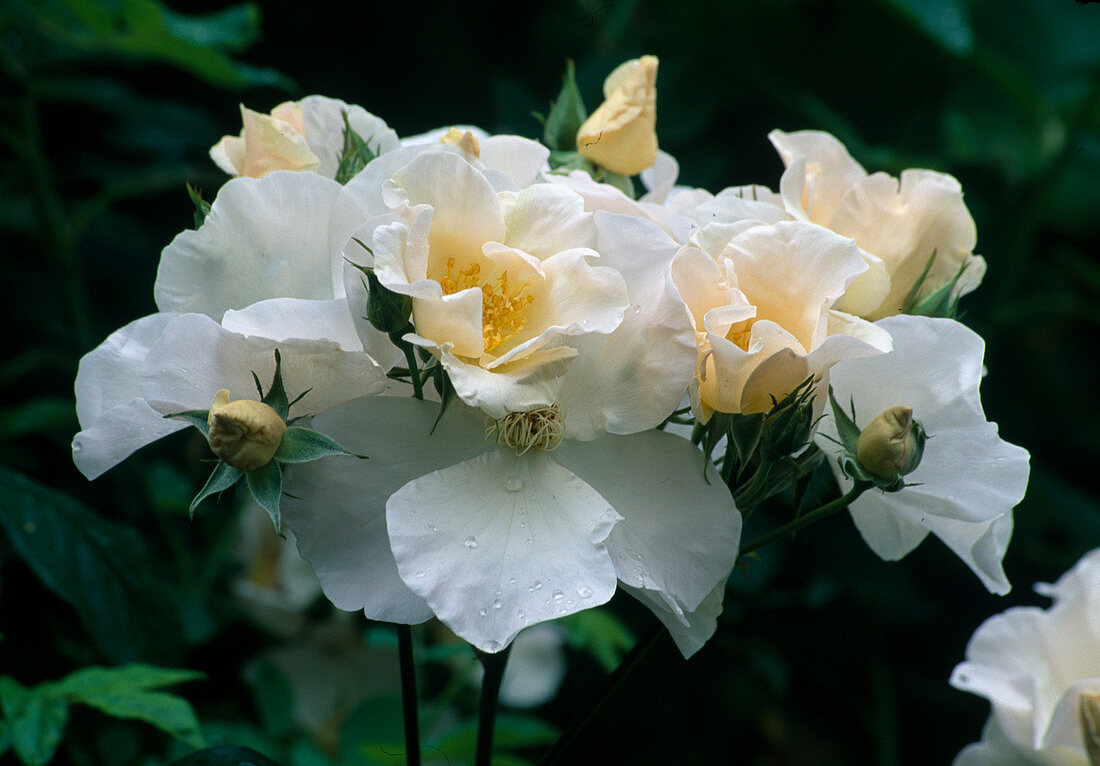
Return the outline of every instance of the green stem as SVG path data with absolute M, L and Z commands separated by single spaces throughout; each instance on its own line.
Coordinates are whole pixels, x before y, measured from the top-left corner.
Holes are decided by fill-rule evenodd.
M 788 523 L 741 546 L 739 553 L 739 558 L 780 538 L 784 537 L 831 515 L 836 512 L 845 508 L 865 491 L 872 486 L 870 482 L 863 482 L 857 481 L 845 495 L 795 519 Z
M 396 624 L 401 674 L 401 679 L 406 755 L 408 766 L 419 766 L 421 762 L 419 739 L 418 704 L 411 631 L 411 626 L 404 624 Z
M 492 751 L 498 700 L 500 687 L 509 654 L 512 649 L 510 645 L 498 653 L 489 653 L 474 649 L 484 669 L 479 709 L 478 732 L 475 765 L 480 766 L 491 766 Z
M 414 348 L 410 343 L 401 339 L 403 332 L 390 334 L 390 340 L 402 350 L 405 356 L 410 375 L 410 379 L 414 390 L 414 399 L 423 400 L 423 382 L 421 378 Z
M 562 755 L 567 751 L 581 731 L 586 728 L 599 710 L 616 691 L 657 641 L 663 631 L 663 627 L 658 621 L 635 645 L 584 708 L 576 714 L 566 730 L 539 762 L 540 766 L 548 766 L 558 762 Z

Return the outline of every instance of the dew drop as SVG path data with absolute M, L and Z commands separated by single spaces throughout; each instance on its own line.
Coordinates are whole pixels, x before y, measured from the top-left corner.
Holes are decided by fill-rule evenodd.
M 528 545 L 532 545 L 534 541 L 533 542 L 533 538 L 528 537 L 525 542 Z
M 505 489 L 510 492 L 517 492 L 523 489 L 523 482 L 517 477 L 512 477 L 505 483 Z
M 495 609 L 500 609 L 502 606 L 502 602 L 500 598 L 496 598 L 492 603 L 492 607 Z
M 516 577 L 512 576 L 513 577 L 509 577 L 509 583 L 511 584 L 515 584 L 516 582 Z
M 577 589 L 578 595 L 582 598 L 586 599 L 591 597 L 593 593 L 592 589 L 587 586 L 582 586 Z
M 641 306 L 636 304 L 632 306 L 632 312 L 635 314 L 640 314 L 641 312 Z
M 540 590 L 543 586 L 543 585 L 540 580 L 536 580 L 533 584 L 532 587 L 533 590 Z
M 478 547 L 478 542 L 475 537 L 469 536 L 465 538 L 463 543 L 465 547 L 472 549 Z
M 487 610 L 483 608 L 478 610 L 478 614 L 484 618 L 487 614 Z
M 420 570 L 415 573 L 415 577 L 418 578 L 422 578 L 425 576 L 425 572 L 422 570 Z
M 527 523 L 525 522 L 520 522 L 520 528 L 524 528 L 523 529 L 527 528 Z
M 485 650 L 491 653 L 499 651 L 501 649 L 501 645 L 498 641 L 490 640 L 486 642 L 485 646 Z
M 639 562 L 644 560 L 644 556 L 640 553 L 633 549 L 627 548 L 626 552 L 629 557 Z
M 555 590 L 552 594 L 552 598 L 556 601 L 561 601 L 564 595 L 561 590 Z
M 523 619 L 526 617 L 526 613 L 523 609 L 519 609 L 516 614 L 519 619 Z
M 428 522 L 427 527 L 430 531 L 434 532 L 438 531 L 438 526 L 434 523 L 429 523 Z

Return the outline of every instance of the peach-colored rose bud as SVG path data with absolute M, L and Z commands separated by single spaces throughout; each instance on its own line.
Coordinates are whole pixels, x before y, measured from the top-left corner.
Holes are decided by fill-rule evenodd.
M 258 178 L 276 170 L 315 171 L 321 162 L 310 148 L 306 139 L 302 106 L 296 102 L 286 102 L 273 109 L 270 115 L 260 114 L 240 105 L 243 127 L 240 136 L 226 136 L 210 150 L 210 156 L 218 166 L 229 174 Z
M 1100 766 L 1100 694 L 1094 693 L 1082 693 L 1079 698 L 1079 708 L 1083 742 L 1089 761 L 1090 766 Z
M 462 149 L 467 153 L 476 158 L 480 158 L 480 148 L 478 139 L 470 130 L 462 131 L 453 126 L 439 141 L 438 143 L 454 145 Z
M 614 173 L 625 175 L 634 175 L 652 166 L 656 161 L 658 144 L 655 130 L 656 118 L 656 82 L 658 58 L 648 55 L 623 63 L 606 78 L 604 85 L 605 101 L 589 116 L 577 133 L 577 148 L 581 156 Z
M 243 399 L 230 402 L 228 388 L 217 392 L 208 415 L 209 443 L 211 449 L 219 458 L 232 467 L 247 472 L 260 468 L 270 462 L 278 448 L 287 429 L 286 423 L 271 406 L 259 401 Z
M 913 417 L 912 407 L 894 406 L 883 411 L 862 430 L 857 441 L 856 456 L 859 462 L 868 472 L 885 479 L 892 479 L 909 473 L 916 468 L 922 456 L 925 436 L 922 427 Z

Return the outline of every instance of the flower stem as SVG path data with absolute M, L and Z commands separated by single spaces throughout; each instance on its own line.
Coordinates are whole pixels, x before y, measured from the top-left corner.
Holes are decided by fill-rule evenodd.
M 403 351 L 410 375 L 411 382 L 414 390 L 414 399 L 423 400 L 423 383 L 421 379 L 417 362 L 415 349 L 413 345 L 401 339 L 402 333 L 390 333 L 390 340 Z
M 610 676 L 606 680 L 595 696 L 591 698 L 586 706 L 576 714 L 566 730 L 539 762 L 540 766 L 549 766 L 557 762 L 572 744 L 580 732 L 586 728 L 599 710 L 616 691 L 657 641 L 663 631 L 663 626 L 658 622 L 639 640 Z
M 808 513 L 802 515 L 788 523 L 741 546 L 739 553 L 739 558 L 744 556 L 753 551 L 778 539 L 793 533 L 834 513 L 845 508 L 865 491 L 872 486 L 870 482 L 863 482 L 857 481 L 846 494 Z
M 501 683 L 512 645 L 496 653 L 489 653 L 474 649 L 484 669 L 480 701 L 476 755 L 475 766 L 491 766 L 493 742 L 499 692 Z
M 421 762 L 420 754 L 418 712 L 418 703 L 412 642 L 411 627 L 405 624 L 396 625 L 401 673 L 401 679 L 405 741 L 408 766 L 419 766 Z

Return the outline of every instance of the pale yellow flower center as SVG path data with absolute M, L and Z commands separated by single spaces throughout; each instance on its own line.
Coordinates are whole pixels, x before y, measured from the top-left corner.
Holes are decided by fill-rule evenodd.
M 751 332 L 755 319 L 748 319 L 733 324 L 727 333 L 726 339 L 732 342 L 743 350 L 748 351 L 751 338 Z
M 446 273 L 439 281 L 445 296 L 476 287 L 482 290 L 482 315 L 484 350 L 487 354 L 515 337 L 525 326 L 528 306 L 534 301 L 534 296 L 527 294 L 527 284 L 517 286 L 509 283 L 508 272 L 504 270 L 494 277 L 482 274 L 481 264 L 474 262 L 461 269 L 456 269 L 455 258 L 451 257 L 447 261 Z
M 563 409 L 556 403 L 550 406 L 521 412 L 512 412 L 504 417 L 490 422 L 486 429 L 486 438 L 496 440 L 499 445 L 513 448 L 521 455 L 534 448 L 550 452 L 560 446 L 565 430 L 565 415 Z

